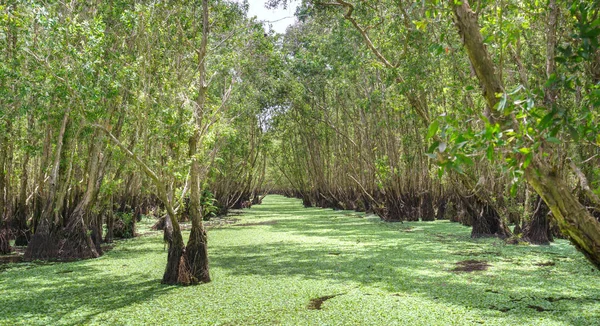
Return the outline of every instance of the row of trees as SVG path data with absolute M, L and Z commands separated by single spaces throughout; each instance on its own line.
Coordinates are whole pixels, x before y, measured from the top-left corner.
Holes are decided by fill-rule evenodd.
M 287 104 L 276 118 L 279 156 L 274 165 L 285 177 L 281 187 L 294 189 L 294 194 L 303 198 L 306 205 L 373 211 L 386 220 L 433 220 L 451 212 L 451 217 L 473 226 L 472 236 L 512 236 L 507 223 L 516 223 L 523 239 L 535 243 L 548 243 L 552 238 L 546 212 L 550 209 L 561 234 L 566 236 L 598 267 L 600 254 L 598 190 L 600 186 L 598 125 L 600 52 L 597 47 L 600 31 L 598 2 L 568 1 L 560 2 L 478 1 L 474 10 L 467 1 L 380 1 L 358 2 L 336 1 L 305 1 L 298 11 L 303 22 L 289 29 L 284 42 L 288 75 Z
M 27 247 L 26 259 L 98 258 L 102 241 L 112 241 L 116 212 L 139 215 L 153 209 L 162 218 L 169 249 L 163 283 L 191 284 L 209 281 L 206 233 L 202 223 L 217 207 L 220 213 L 258 203 L 267 189 L 302 197 L 305 205 L 374 212 L 386 221 L 450 219 L 473 226 L 472 236 L 510 237 L 514 232 L 533 243 L 548 243 L 552 237 L 547 212 L 551 210 L 557 234 L 568 237 L 595 265 L 600 267 L 600 201 L 597 195 L 600 186 L 598 122 L 600 99 L 600 19 L 597 1 L 478 1 L 472 9 L 468 1 L 319 1 L 303 1 L 298 13 L 299 20 L 283 37 L 265 34 L 262 25 L 246 17 L 245 3 L 218 0 L 177 3 L 122 1 L 37 2 L 0 0 L 0 251 L 10 252 L 9 239 Z M 192 227 L 188 244 L 184 243 L 179 221 L 190 218 Z M 507 224 L 514 223 L 519 227 L 512 232 Z
M 132 1 L 70 1 L 66 2 L 0 1 L 0 230 L 0 248 L 9 252 L 8 239 L 15 238 L 16 245 L 27 246 L 25 259 L 65 259 L 97 257 L 102 254 L 101 242 L 113 240 L 114 211 L 141 214 L 153 209 L 167 220 L 165 231 L 169 240 L 168 262 L 162 282 L 187 284 L 210 281 L 206 245 L 206 234 L 202 224 L 214 203 L 222 211 L 258 196 L 264 180 L 264 166 L 267 140 L 259 123 L 261 94 L 258 76 L 271 59 L 273 48 L 272 36 L 264 35 L 262 25 L 246 18 L 244 4 L 205 0 L 198 3 L 151 3 Z M 179 223 L 182 218 L 191 219 L 192 229 L 188 243 L 184 244 Z M 107 226 L 108 234 L 103 236 L 103 225 Z

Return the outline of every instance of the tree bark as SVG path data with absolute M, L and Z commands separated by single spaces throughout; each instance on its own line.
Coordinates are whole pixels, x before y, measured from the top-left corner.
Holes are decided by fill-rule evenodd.
M 558 176 L 555 171 L 549 170 L 538 164 L 531 164 L 526 171 L 525 175 L 527 180 L 549 207 L 560 229 L 570 240 L 573 245 L 586 256 L 586 257 L 596 268 L 600 269 L 600 224 L 578 200 L 564 180 Z
M 544 201 L 540 198 L 537 199 L 535 209 L 529 220 L 522 231 L 522 239 L 532 244 L 539 245 L 548 245 L 553 239 L 550 230 L 550 225 L 548 217 L 549 210 Z
M 491 123 L 495 123 L 497 119 L 493 112 L 495 106 L 498 102 L 498 98 L 497 94 L 503 93 L 503 87 L 494 65 L 484 43 L 477 20 L 477 15 L 471 9 L 467 0 L 463 0 L 460 4 L 456 4 L 455 0 L 449 0 L 454 12 L 455 20 L 455 24 L 461 37 L 473 68 L 481 84 L 482 92 L 487 104 L 484 115 Z
M 205 108 L 205 103 L 207 90 L 206 79 L 206 63 L 205 65 L 209 32 L 209 16 L 208 0 L 202 0 L 202 38 L 200 46 L 197 52 L 198 56 L 199 84 L 196 110 L 195 114 L 196 129 L 189 141 L 189 155 L 191 159 L 190 176 L 190 218 L 192 222 L 192 227 L 189 239 L 186 247 L 185 260 L 192 276 L 191 283 L 207 283 L 211 281 L 209 273 L 209 265 L 207 247 L 207 238 L 202 221 L 202 209 L 200 205 L 201 198 L 201 191 L 200 187 L 201 183 L 200 166 L 198 160 L 198 143 L 201 141 L 200 132 L 203 128 L 202 124 L 203 112 Z

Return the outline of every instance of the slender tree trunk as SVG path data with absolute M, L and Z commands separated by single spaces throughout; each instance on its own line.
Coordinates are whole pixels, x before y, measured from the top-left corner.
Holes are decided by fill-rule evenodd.
M 25 254 L 25 259 L 30 260 L 39 259 L 43 260 L 58 257 L 59 248 L 56 241 L 51 234 L 52 228 L 52 218 L 55 205 L 56 193 L 58 186 L 60 171 L 60 163 L 62 155 L 62 149 L 66 130 L 69 117 L 70 109 L 67 109 L 64 114 L 59 133 L 55 152 L 55 156 L 50 176 L 49 187 L 44 199 L 43 208 L 41 212 L 40 220 L 35 233 L 28 245 Z
M 202 39 L 198 54 L 199 86 L 199 91 L 195 116 L 196 124 L 196 131 L 189 141 L 189 153 L 192 161 L 190 169 L 190 216 L 192 223 L 192 227 L 189 239 L 186 247 L 185 260 L 188 265 L 189 270 L 193 278 L 191 283 L 206 283 L 210 282 L 207 246 L 207 237 L 202 222 L 202 214 L 200 204 L 201 189 L 200 170 L 198 159 L 198 143 L 201 139 L 199 134 L 202 129 L 202 116 L 201 112 L 205 109 L 205 104 L 207 88 L 206 81 L 206 57 L 207 45 L 209 34 L 209 17 L 208 0 L 202 0 Z
M 174 210 L 165 185 L 155 172 L 150 169 L 137 155 L 132 152 L 104 127 L 96 124 L 95 127 L 105 132 L 111 141 L 117 145 L 146 175 L 152 181 L 155 186 L 157 196 L 165 206 L 167 210 L 167 218 L 172 227 L 167 262 L 162 281 L 163 284 L 189 284 L 193 281 L 183 255 L 185 251 L 185 247 L 180 227 L 175 210 Z
M 6 254 L 11 253 L 12 249 L 9 243 L 10 235 L 8 224 L 5 218 L 6 204 L 6 172 L 8 145 L 8 133 L 9 128 L 7 122 L 7 130 L 0 137 L 0 254 Z
M 28 173 L 28 165 L 30 157 L 29 151 L 25 151 L 22 164 L 22 173 L 18 199 L 14 219 L 14 231 L 16 232 L 15 239 L 15 246 L 26 246 L 28 243 L 31 236 L 31 232 L 27 225 L 27 207 L 26 203 L 27 195 Z

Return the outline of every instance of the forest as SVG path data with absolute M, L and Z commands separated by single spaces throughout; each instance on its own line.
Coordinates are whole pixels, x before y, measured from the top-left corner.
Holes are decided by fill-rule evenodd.
M 600 123 L 600 0 L 284 0 L 104 1 L 0 0 L 0 324 L 383 324 L 591 325 L 600 323 Z M 296 5 L 295 22 L 282 34 L 268 28 L 268 23 L 248 14 L 249 5 L 279 8 Z

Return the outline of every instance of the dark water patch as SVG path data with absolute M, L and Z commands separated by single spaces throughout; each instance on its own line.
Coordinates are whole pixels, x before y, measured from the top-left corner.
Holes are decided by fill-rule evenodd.
M 268 225 L 273 225 L 278 223 L 278 221 L 276 220 L 268 220 L 270 221 L 257 222 L 253 223 L 249 223 L 233 224 L 233 226 L 251 226 Z
M 456 267 L 450 271 L 454 272 L 467 272 L 482 271 L 487 270 L 490 266 L 486 261 L 472 260 L 464 260 L 466 261 L 461 261 L 456 263 L 457 267 Z
M 307 309 L 312 310 L 321 310 L 322 308 L 323 303 L 328 300 L 338 296 L 342 294 L 335 294 L 333 295 L 329 295 L 311 299 L 307 307 Z

